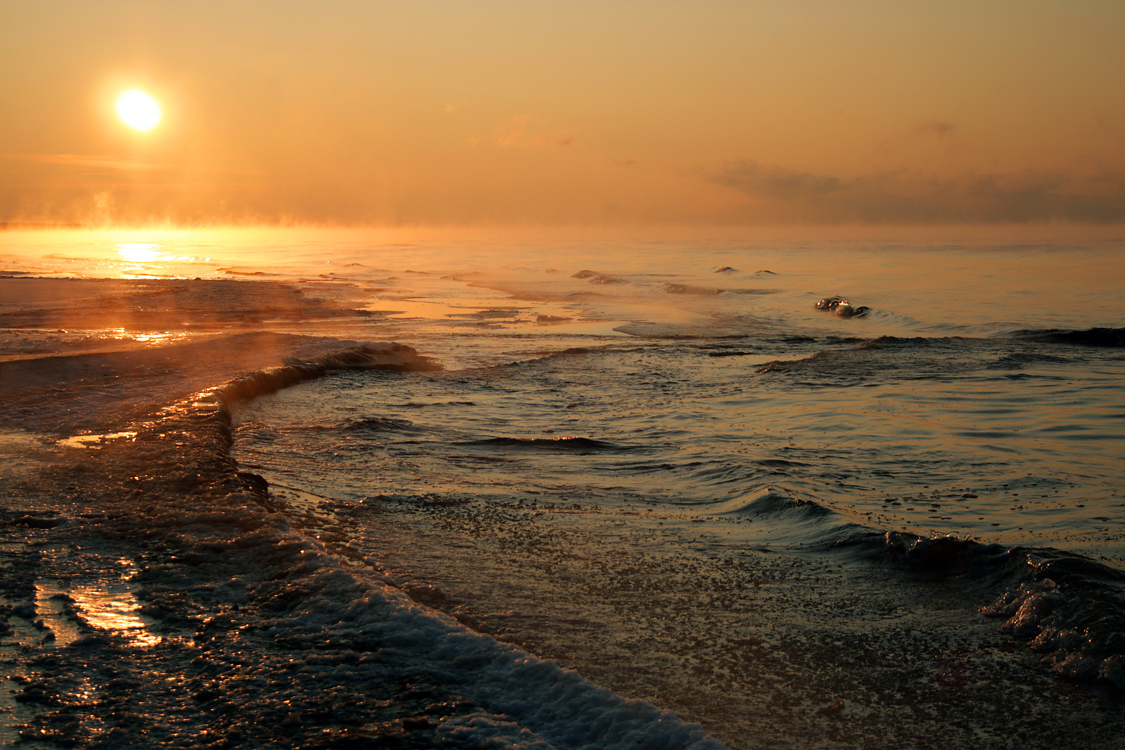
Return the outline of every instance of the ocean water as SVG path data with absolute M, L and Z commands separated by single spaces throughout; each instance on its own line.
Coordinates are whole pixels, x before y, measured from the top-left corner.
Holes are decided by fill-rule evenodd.
M 0 467 L 4 487 L 3 654 L 11 675 L 0 697 L 8 737 L 47 747 L 847 747 L 1118 748 L 1125 731 L 1125 495 L 1120 457 L 1125 446 L 1125 279 L 1122 242 L 793 242 L 695 238 L 644 242 L 603 237 L 438 236 L 297 230 L 264 232 L 8 233 L 0 236 Z

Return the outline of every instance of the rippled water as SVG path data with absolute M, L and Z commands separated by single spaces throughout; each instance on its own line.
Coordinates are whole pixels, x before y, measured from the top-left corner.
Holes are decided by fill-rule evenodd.
M 236 407 L 234 457 L 269 483 L 271 507 L 343 564 L 360 566 L 474 630 L 570 668 L 619 694 L 669 708 L 733 747 L 913 746 L 936 737 L 953 747 L 991 737 L 982 747 L 1074 747 L 1075 726 L 1107 726 L 1080 746 L 1112 747 L 1125 659 L 1113 636 L 1125 620 L 1125 504 L 1119 458 L 1125 439 L 1120 243 L 1076 245 L 535 242 L 463 240 L 392 243 L 357 234 L 323 233 L 296 238 L 134 237 L 92 245 L 0 257 L 12 271 L 54 276 L 146 278 L 128 282 L 75 281 L 68 297 L 48 306 L 13 295 L 0 300 L 8 324 L 0 349 L 12 372 L 35 372 L 44 353 L 104 353 L 127 397 L 72 389 L 51 408 L 83 411 L 88 428 L 54 438 L 98 451 L 103 436 L 138 434 L 99 416 L 114 403 L 135 403 L 143 383 L 165 398 L 241 365 L 253 370 L 254 352 L 222 349 L 232 330 L 315 337 L 320 347 L 394 339 L 445 366 L 439 371 L 338 370 Z M 110 589 L 105 610 L 120 611 L 122 638 L 141 633 L 125 588 Z M 214 362 L 191 362 L 178 386 L 175 346 L 201 347 Z M 852 318 L 816 309 L 814 303 L 837 294 L 865 312 Z M 293 339 L 239 338 L 283 349 Z M 1031 735 L 1013 716 L 1039 716 Z

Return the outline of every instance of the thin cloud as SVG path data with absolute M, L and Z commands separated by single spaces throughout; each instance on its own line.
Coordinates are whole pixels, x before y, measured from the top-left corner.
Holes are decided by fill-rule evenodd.
M 128 171 L 148 171 L 166 168 L 165 164 L 128 159 L 118 156 L 96 155 L 60 154 L 38 154 L 34 153 L 22 154 L 7 153 L 0 155 L 3 159 L 99 170 Z
M 777 166 L 765 166 L 752 161 L 729 162 L 720 173 L 715 176 L 715 181 L 749 194 L 777 201 L 801 201 L 823 197 L 841 189 L 843 184 L 838 178 L 788 170 Z
M 904 171 L 879 173 L 843 178 L 762 165 L 752 161 L 727 162 L 710 180 L 752 198 L 745 210 L 762 218 L 825 223 L 992 223 L 1062 221 L 1108 224 L 1125 221 L 1125 176 L 1104 174 L 1088 176 L 1026 172 L 1014 174 L 987 174 L 967 173 L 949 178 Z
M 212 167 L 197 165 L 187 166 L 164 162 L 143 161 L 111 155 L 52 154 L 32 153 L 0 153 L 0 160 L 57 166 L 70 169 L 79 173 L 87 173 L 89 179 L 108 179 L 89 174 L 98 172 L 123 173 L 163 172 L 167 174 L 192 175 L 200 178 L 219 176 L 247 176 L 260 179 L 264 173 L 259 170 L 235 169 L 217 169 Z M 161 175 L 154 175 L 154 179 L 161 179 Z M 134 181 L 128 184 L 138 184 Z
M 910 134 L 915 135 L 932 135 L 940 137 L 950 136 L 957 128 L 957 124 L 943 121 L 929 121 L 920 124 L 911 129 Z
M 570 146 L 575 142 L 574 134 L 563 132 L 553 132 L 546 130 L 544 118 L 534 115 L 520 115 L 512 118 L 509 123 L 497 129 L 493 134 L 493 142 L 500 147 L 525 148 L 558 148 Z

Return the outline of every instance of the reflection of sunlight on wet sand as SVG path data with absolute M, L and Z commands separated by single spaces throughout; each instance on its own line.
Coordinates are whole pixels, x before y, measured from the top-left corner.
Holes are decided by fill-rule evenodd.
M 69 591 L 81 616 L 93 627 L 117 632 L 129 638 L 135 646 L 148 646 L 155 645 L 161 641 L 161 637 L 150 632 L 139 615 L 140 606 L 132 592 L 121 584 L 107 589 L 93 586 L 74 587 Z
M 135 646 L 151 646 L 161 642 L 161 636 L 152 633 L 140 615 L 140 605 L 127 584 L 102 581 L 87 585 L 69 585 L 63 581 L 41 580 L 36 583 L 36 609 L 39 617 L 52 634 L 54 647 L 64 647 L 81 637 L 80 627 L 75 618 L 92 628 L 111 631 L 125 637 Z
M 65 447 L 80 448 L 88 448 L 107 440 L 124 439 L 133 439 L 138 434 L 134 431 L 121 432 L 104 434 L 91 434 L 75 436 L 57 441 L 57 445 Z
M 120 340 L 126 340 L 149 344 L 169 344 L 188 339 L 190 335 L 182 332 L 158 332 L 132 333 L 123 328 L 117 328 L 106 331 L 105 338 Z
M 139 342 L 144 343 L 169 343 L 174 340 L 179 340 L 187 337 L 183 334 L 179 334 L 161 333 L 159 334 L 142 334 L 127 337 Z

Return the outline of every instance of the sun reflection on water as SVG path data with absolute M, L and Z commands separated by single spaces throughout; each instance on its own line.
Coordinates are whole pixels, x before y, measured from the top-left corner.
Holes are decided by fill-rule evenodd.
M 154 262 L 162 258 L 162 254 L 156 251 L 161 246 L 154 243 L 146 243 L 132 242 L 118 245 L 117 252 L 124 260 L 135 263 L 147 263 Z
M 182 277 L 187 271 L 180 264 L 191 265 L 210 262 L 210 258 L 182 255 L 177 255 L 173 252 L 166 252 L 164 244 L 149 242 L 126 242 L 113 245 L 117 257 L 111 264 L 119 267 L 122 278 L 131 279 L 154 279 Z

